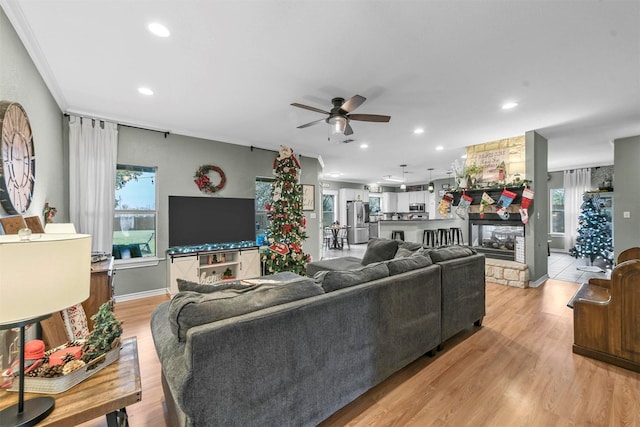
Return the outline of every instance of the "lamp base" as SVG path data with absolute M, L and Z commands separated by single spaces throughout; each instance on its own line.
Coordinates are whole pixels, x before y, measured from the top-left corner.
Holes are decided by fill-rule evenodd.
M 24 401 L 24 409 L 22 413 L 18 412 L 18 404 L 11 406 L 0 411 L 0 427 L 24 427 L 33 426 L 48 416 L 53 411 L 55 402 L 54 398 L 50 397 L 38 397 Z

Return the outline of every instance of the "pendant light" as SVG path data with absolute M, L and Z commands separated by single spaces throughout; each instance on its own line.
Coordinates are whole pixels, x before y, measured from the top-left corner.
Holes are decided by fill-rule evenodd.
M 430 193 L 433 193 L 435 189 L 435 187 L 434 183 L 431 178 L 432 170 L 434 170 L 434 168 L 428 168 L 429 172 L 429 181 L 427 189 Z
M 402 168 L 402 184 L 400 185 L 400 189 L 402 190 L 406 190 L 405 177 L 405 168 L 407 165 L 405 164 L 400 165 Z

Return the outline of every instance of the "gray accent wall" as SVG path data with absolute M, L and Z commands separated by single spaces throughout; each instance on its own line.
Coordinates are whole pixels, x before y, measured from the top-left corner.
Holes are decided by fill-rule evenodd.
M 620 252 L 628 248 L 640 246 L 640 192 L 637 187 L 640 182 L 640 135 L 614 140 L 615 189 L 614 194 L 614 255 L 616 259 Z M 624 212 L 629 212 L 630 218 L 624 218 Z
M 255 198 L 255 177 L 273 177 L 273 163 L 277 153 L 273 151 L 185 136 L 169 134 L 165 139 L 165 133 L 123 126 L 119 126 L 118 163 L 139 166 L 157 167 L 158 208 L 157 229 L 157 254 L 161 260 L 157 266 L 118 270 L 115 279 L 115 291 L 117 296 L 162 289 L 166 287 L 167 261 L 165 255 L 168 248 L 168 197 L 172 195 L 206 197 Z M 319 211 L 321 207 L 319 200 L 320 189 L 318 183 L 320 171 L 317 159 L 309 157 L 297 156 L 300 161 L 302 170 L 301 183 L 316 185 L 316 212 L 306 212 L 308 238 L 303 245 L 304 251 L 310 253 L 313 259 L 320 259 Z M 205 164 L 216 165 L 224 171 L 227 181 L 223 189 L 211 196 L 204 195 L 193 182 L 196 169 Z
M 0 64 L 0 100 L 19 102 L 26 111 L 32 129 L 36 159 L 36 177 L 33 200 L 25 216 L 41 216 L 45 202 L 57 208 L 56 222 L 68 221 L 68 179 L 65 172 L 68 167 L 63 144 L 61 120 L 62 113 L 21 41 L 3 10 L 0 7 L 0 50 L 2 57 Z M 0 216 L 9 215 L 0 206 Z

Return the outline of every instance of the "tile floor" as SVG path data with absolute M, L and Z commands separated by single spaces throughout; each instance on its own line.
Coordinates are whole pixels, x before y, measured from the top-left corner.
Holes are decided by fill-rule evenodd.
M 560 252 L 552 252 L 548 258 L 548 274 L 550 278 L 562 281 L 578 283 L 586 282 L 590 277 L 608 277 L 611 271 L 607 269 L 596 261 L 596 266 L 603 267 L 604 272 L 592 272 L 580 270 L 588 265 L 588 260 L 582 259 L 576 259 L 566 253 Z M 362 258 L 366 249 L 366 244 L 352 244 L 350 248 L 346 246 L 342 249 L 323 249 L 323 260 L 349 256 Z

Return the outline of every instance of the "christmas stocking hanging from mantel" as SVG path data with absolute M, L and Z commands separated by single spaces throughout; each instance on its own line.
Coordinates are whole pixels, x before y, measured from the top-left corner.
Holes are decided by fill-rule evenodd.
M 516 193 L 510 191 L 505 188 L 502 193 L 496 205 L 496 212 L 502 220 L 507 220 L 509 217 L 508 209 L 511 204 L 517 195 Z
M 473 198 L 467 195 L 465 191 L 463 191 L 463 192 L 458 205 L 456 209 L 456 214 L 462 219 L 467 219 L 468 215 L 469 206 L 473 200 Z
M 528 209 L 534 197 L 534 191 L 525 186 L 522 195 L 521 207 L 519 210 L 521 216 L 521 220 L 523 224 L 527 224 L 528 220 Z
M 449 193 L 445 193 L 442 198 L 442 199 L 439 204 L 438 208 L 438 212 L 443 216 L 448 216 L 450 206 L 453 199 L 452 195 Z
M 480 218 L 482 219 L 484 218 L 485 210 L 491 205 L 495 203 L 495 199 L 494 201 L 486 192 L 483 192 L 480 205 L 480 212 L 479 210 Z

